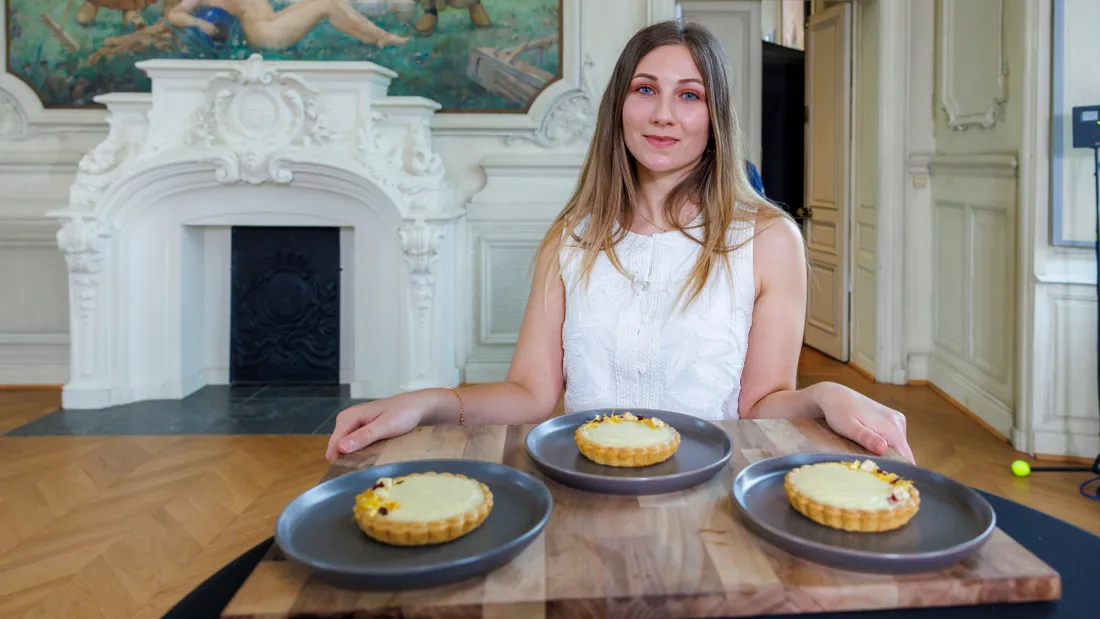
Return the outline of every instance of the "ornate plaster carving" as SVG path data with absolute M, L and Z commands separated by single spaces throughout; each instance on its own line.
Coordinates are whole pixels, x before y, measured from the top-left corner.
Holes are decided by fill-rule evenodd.
M 360 165 L 365 168 L 373 181 L 384 187 L 391 189 L 397 189 L 396 176 L 401 167 L 402 149 L 392 143 L 382 130 L 382 126 L 390 121 L 388 116 L 382 112 L 372 111 L 369 117 L 369 122 L 362 124 L 359 131 L 356 157 Z
M 431 374 L 431 346 L 430 335 L 432 331 L 431 319 L 435 295 L 436 274 L 444 230 L 442 225 L 419 219 L 404 222 L 399 231 L 405 264 L 408 269 L 411 305 L 416 317 L 413 335 L 412 381 L 424 379 Z
M 408 152 L 406 166 L 406 171 L 413 176 L 422 177 L 439 177 L 444 173 L 442 158 L 431 150 L 430 141 L 430 125 L 425 121 L 408 127 L 408 138 L 406 142 Z
M 984 10 L 988 14 L 978 24 L 966 23 L 965 37 L 956 26 L 958 0 L 944 0 L 939 11 L 940 26 L 939 83 L 941 109 L 946 113 L 946 124 L 951 130 L 964 131 L 973 127 L 992 128 L 1003 118 L 1007 98 L 1006 83 L 1008 67 L 1004 57 L 1003 0 L 998 0 L 987 4 L 967 5 L 967 11 Z M 956 49 L 960 43 L 971 49 L 975 47 L 995 47 L 995 53 L 968 53 L 967 49 Z M 975 65 L 982 60 L 989 60 L 985 65 Z
M 75 181 L 70 190 L 70 205 L 80 210 L 92 210 L 108 188 L 120 175 L 125 163 L 133 151 L 133 145 L 126 139 L 124 121 L 120 121 L 114 114 L 108 114 L 109 131 L 107 137 L 93 149 L 81 157 L 78 166 L 78 173 Z
M 514 145 L 518 139 L 528 141 L 549 149 L 587 142 L 591 137 L 595 124 L 599 95 L 591 80 L 591 71 L 594 65 L 592 58 L 586 55 L 581 66 L 579 87 L 561 94 L 550 107 L 537 128 L 534 132 L 508 135 L 504 139 L 505 145 Z
M 82 157 L 78 164 L 78 169 L 85 174 L 94 175 L 106 174 L 115 168 L 123 161 L 127 143 L 121 136 L 119 131 L 115 126 L 114 120 L 109 118 L 108 121 L 111 126 L 107 138 Z
M 0 141 L 8 140 L 15 141 L 26 137 L 29 129 L 29 124 L 22 108 L 13 96 L 4 90 L 0 90 Z
M 111 235 L 109 227 L 95 217 L 66 218 L 57 234 L 58 247 L 63 251 L 70 276 L 70 292 L 74 322 L 71 338 L 74 348 L 72 357 L 74 364 L 73 373 L 82 378 L 91 377 L 95 367 L 94 358 L 95 348 L 89 340 L 95 336 L 94 324 L 101 273 L 108 241 Z
M 426 222 L 422 218 L 405 223 L 399 230 L 406 265 L 409 270 L 414 307 L 416 308 L 421 326 L 426 326 L 432 306 L 436 268 L 438 261 L 440 246 L 444 233 L 442 226 Z
M 209 157 L 217 166 L 216 177 L 218 181 L 227 184 L 242 182 L 257 184 L 270 182 L 284 184 L 293 180 L 286 156 L 290 150 L 328 144 L 336 135 L 330 128 L 319 94 L 296 75 L 280 73 L 274 65 L 264 63 L 260 55 L 254 54 L 233 72 L 223 72 L 213 76 L 206 90 L 207 106 L 196 111 L 192 119 L 192 128 L 186 139 L 188 145 L 199 144 L 206 148 L 221 151 Z M 280 84 L 278 89 L 271 88 L 271 84 Z
M 72 217 L 64 220 L 56 236 L 59 248 L 64 252 L 70 273 L 96 274 L 101 270 L 106 244 L 111 235 L 110 227 L 95 217 Z

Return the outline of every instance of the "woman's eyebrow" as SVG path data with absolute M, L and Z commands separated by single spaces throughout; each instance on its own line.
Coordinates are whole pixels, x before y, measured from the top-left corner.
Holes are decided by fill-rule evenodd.
M 658 78 L 650 74 L 644 73 L 639 73 L 634 76 L 634 79 L 642 78 L 647 79 L 654 81 L 659 81 Z M 685 78 L 680 80 L 676 83 L 690 83 L 688 82 L 696 83 L 703 87 L 704 84 L 700 79 L 696 78 Z

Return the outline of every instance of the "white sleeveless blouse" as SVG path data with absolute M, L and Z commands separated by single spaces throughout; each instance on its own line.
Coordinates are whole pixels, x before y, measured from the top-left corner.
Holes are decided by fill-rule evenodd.
M 729 231 L 732 244 L 747 243 L 729 256 L 731 278 L 723 267 L 716 267 L 701 294 L 683 311 L 686 294 L 677 304 L 677 298 L 694 265 L 700 246 L 677 231 L 645 235 L 629 232 L 615 248 L 621 264 L 631 277 L 625 277 L 612 265 L 605 252 L 598 256 L 586 288 L 580 272 L 582 252 L 567 234 L 563 240 L 559 263 L 565 288 L 565 317 L 562 331 L 566 413 L 601 408 L 649 408 L 670 410 L 710 420 L 737 419 L 741 373 L 744 364 L 755 296 L 751 222 L 736 222 Z M 703 236 L 701 227 L 687 230 L 696 238 Z M 578 226 L 578 234 L 586 224 L 587 219 Z

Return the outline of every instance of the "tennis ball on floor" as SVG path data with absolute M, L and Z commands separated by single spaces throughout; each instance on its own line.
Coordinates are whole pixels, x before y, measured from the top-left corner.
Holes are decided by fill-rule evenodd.
M 1030 471 L 1030 467 L 1028 463 L 1022 460 L 1017 460 L 1012 463 L 1011 468 L 1013 473 L 1017 476 L 1021 477 L 1025 477 L 1029 475 Z

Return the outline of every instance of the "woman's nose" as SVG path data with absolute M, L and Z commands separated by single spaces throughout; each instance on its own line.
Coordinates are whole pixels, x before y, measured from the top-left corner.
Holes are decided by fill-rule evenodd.
M 671 102 L 669 98 L 664 96 L 658 96 L 652 115 L 652 121 L 659 124 L 668 124 L 673 122 L 673 114 Z

